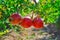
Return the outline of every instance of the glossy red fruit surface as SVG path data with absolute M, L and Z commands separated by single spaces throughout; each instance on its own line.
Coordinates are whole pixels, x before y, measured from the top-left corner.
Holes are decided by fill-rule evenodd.
M 21 26 L 25 27 L 23 28 L 27 28 L 31 27 L 32 23 L 32 20 L 28 18 L 24 18 L 23 20 L 22 18 Z
M 21 16 L 19 14 L 15 13 L 16 14 L 12 14 L 9 19 L 10 23 L 14 25 L 15 25 L 19 23 L 20 23 L 21 19 Z
M 43 21 L 39 18 L 34 18 L 33 23 L 33 25 L 36 29 L 43 28 Z

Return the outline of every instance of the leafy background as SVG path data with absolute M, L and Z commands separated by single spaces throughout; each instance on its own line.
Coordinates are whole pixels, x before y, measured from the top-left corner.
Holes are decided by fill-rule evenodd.
M 34 4 L 34 2 L 30 2 L 30 0 L 0 0 L 0 31 L 1 33 L 0 34 L 2 35 L 3 34 L 5 33 L 8 32 L 7 30 L 10 30 L 12 28 L 14 29 L 14 26 L 12 24 L 9 23 L 8 19 L 11 14 L 17 12 L 23 16 L 25 16 L 30 13 L 31 11 L 38 12 L 42 18 L 43 18 L 45 23 L 55 23 L 58 17 L 58 15 L 60 15 L 60 5 L 59 5 L 60 4 L 60 0 L 39 0 L 39 2 L 37 4 Z M 6 30 L 6 31 L 5 31 Z

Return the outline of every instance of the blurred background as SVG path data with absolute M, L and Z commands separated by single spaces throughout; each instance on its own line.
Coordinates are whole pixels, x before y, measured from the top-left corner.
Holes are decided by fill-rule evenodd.
M 29 32 L 31 32 L 33 34 L 29 36 L 29 35 L 27 35 L 25 36 L 26 38 L 25 39 L 21 38 L 22 36 L 20 37 L 21 40 L 45 40 L 46 39 L 46 40 L 60 40 L 59 38 L 60 37 L 60 0 L 0 0 L 0 37 L 2 37 L 2 39 L 0 38 L 0 40 L 4 40 L 3 37 L 5 37 L 8 34 L 10 35 L 9 33 L 14 34 L 15 31 L 17 34 L 21 34 L 21 35 L 25 33 L 29 34 Z M 23 16 L 23 17 L 26 16 L 27 14 L 30 14 L 31 12 L 34 11 L 34 13 L 36 13 L 37 14 L 38 13 L 40 15 L 40 17 L 44 19 L 44 25 L 46 26 L 42 29 L 37 30 L 33 28 L 30 29 L 32 31 L 26 31 L 29 30 L 29 29 L 21 28 L 21 27 L 15 26 L 9 23 L 9 21 L 8 21 L 11 14 L 18 12 L 19 14 L 21 14 L 21 16 Z M 36 35 L 40 35 L 40 37 Z M 14 40 L 14 39 L 11 39 Z M 47 24 L 49 24 L 47 25 Z M 21 33 L 23 33 L 21 34 Z M 46 33 L 44 34 L 44 33 Z M 44 35 L 46 35 L 44 36 Z M 40 37 L 42 37 L 40 38 Z M 31 29 L 32 29 L 32 30 Z M 12 33 L 13 32 L 13 33 Z M 27 32 L 28 32 L 28 33 Z M 37 33 L 37 34 L 36 34 Z M 15 34 L 16 35 L 16 34 Z M 35 34 L 35 35 L 34 34 Z M 26 36 L 27 36 L 27 37 Z M 36 37 L 35 37 L 36 36 Z M 17 39 L 16 39 L 17 40 Z

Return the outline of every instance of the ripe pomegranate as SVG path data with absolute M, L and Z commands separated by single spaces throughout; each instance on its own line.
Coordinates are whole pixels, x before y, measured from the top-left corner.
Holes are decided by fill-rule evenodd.
M 19 14 L 15 13 L 11 15 L 9 19 L 9 22 L 14 25 L 15 25 L 19 23 L 20 23 L 21 19 L 21 16 Z
M 29 28 L 32 24 L 32 20 L 28 18 L 23 18 L 21 23 L 21 27 L 22 26 L 25 28 Z
M 43 22 L 40 17 L 37 17 L 33 19 L 33 25 L 36 29 L 43 28 Z

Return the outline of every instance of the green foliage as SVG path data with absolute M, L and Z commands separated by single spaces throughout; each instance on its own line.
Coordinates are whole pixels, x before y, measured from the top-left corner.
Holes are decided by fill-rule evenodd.
M 60 14 L 56 22 L 57 29 L 60 29 Z
M 22 16 L 26 16 L 28 14 L 32 11 L 39 12 L 39 13 L 43 19 L 44 19 L 45 23 L 54 23 L 58 17 L 58 16 L 60 13 L 60 1 L 58 0 L 53 0 L 55 1 L 49 0 L 39 0 L 39 3 L 36 4 L 32 3 L 28 0 L 0 0 L 0 12 L 3 14 L 0 14 L 1 15 L 3 16 L 1 17 L 0 18 L 0 31 L 1 29 L 4 30 L 9 28 L 6 28 L 5 21 L 7 23 L 9 17 L 12 13 L 17 12 L 21 14 Z M 12 25 L 8 22 L 10 24 L 9 27 Z

